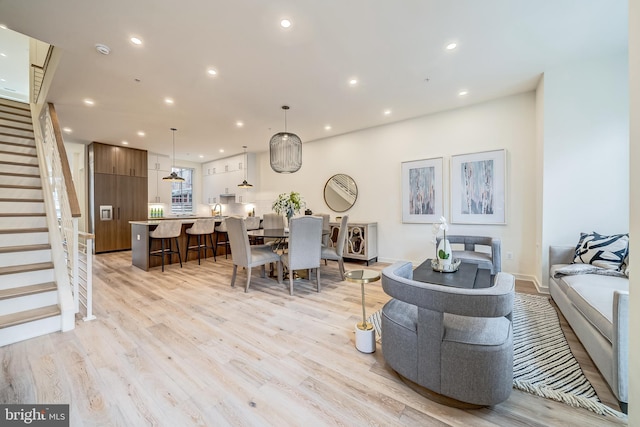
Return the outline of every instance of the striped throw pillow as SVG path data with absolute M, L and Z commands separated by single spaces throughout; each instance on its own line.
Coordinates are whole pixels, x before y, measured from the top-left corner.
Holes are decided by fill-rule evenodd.
M 581 233 L 579 242 L 576 247 L 574 260 L 573 263 L 578 263 L 589 264 L 606 269 L 619 270 L 628 252 L 628 248 L 629 238 L 628 234 L 620 234 L 607 236 L 598 234 L 596 231 L 591 233 Z

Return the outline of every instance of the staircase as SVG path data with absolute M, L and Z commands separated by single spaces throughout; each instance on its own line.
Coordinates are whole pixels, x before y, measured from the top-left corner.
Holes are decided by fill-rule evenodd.
M 58 292 L 56 283 L 39 169 L 29 105 L 0 98 L 0 346 L 61 330 L 61 313 L 58 303 Z

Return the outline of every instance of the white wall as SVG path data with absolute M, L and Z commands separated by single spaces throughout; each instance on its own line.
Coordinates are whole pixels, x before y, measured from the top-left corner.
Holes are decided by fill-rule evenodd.
M 548 246 L 556 244 L 572 245 L 577 243 L 580 232 L 596 231 L 602 234 L 626 233 L 629 229 L 629 177 L 628 62 L 625 54 L 571 64 L 545 72 L 543 86 L 544 117 L 542 189 L 542 284 L 547 287 L 548 275 Z
M 503 270 L 531 277 L 535 272 L 535 135 L 536 131 L 535 110 L 535 94 L 530 92 L 476 105 L 303 144 L 303 167 L 295 174 L 276 174 L 269 166 L 268 152 L 261 153 L 257 159 L 260 194 L 256 209 L 258 216 L 270 210 L 270 203 L 278 193 L 294 190 L 300 192 L 314 213 L 331 212 L 332 221 L 337 214 L 329 210 L 323 199 L 323 189 L 327 180 L 336 173 L 346 173 L 356 180 L 359 194 L 355 206 L 347 212 L 351 221 L 378 221 L 378 250 L 380 260 L 389 261 L 404 259 L 421 263 L 436 251 L 431 241 L 431 224 L 403 224 L 401 212 L 401 162 L 442 156 L 445 160 L 444 179 L 446 195 L 449 187 L 449 163 L 451 155 L 499 149 L 507 149 L 507 225 L 451 225 L 450 234 L 469 234 L 494 236 L 502 238 Z M 449 200 L 445 199 L 445 214 L 449 217 Z M 513 260 L 506 260 L 506 252 L 513 253 Z
M 631 255 L 630 260 L 631 267 L 629 313 L 630 317 L 629 350 L 629 426 L 635 426 L 640 425 L 640 336 L 638 330 L 640 323 L 640 256 Z M 629 46 L 630 106 L 630 164 L 638 165 L 640 161 L 640 2 L 629 1 Z M 640 254 L 640 168 L 636 167 L 630 170 L 630 253 L 635 254 Z

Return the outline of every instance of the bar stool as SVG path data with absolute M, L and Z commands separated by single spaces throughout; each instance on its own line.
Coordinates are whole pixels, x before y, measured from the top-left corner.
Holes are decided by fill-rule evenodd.
M 187 236 L 187 248 L 185 256 L 185 262 L 188 262 L 188 251 L 198 251 L 198 263 L 200 266 L 201 252 L 204 248 L 204 257 L 207 258 L 207 249 L 211 249 L 213 251 L 214 259 L 217 262 L 215 249 L 212 236 L 214 232 L 215 223 L 215 219 L 197 219 L 192 226 L 186 230 Z M 197 238 L 197 246 L 190 246 L 190 239 L 193 235 Z M 207 245 L 207 236 L 209 237 L 210 245 Z
M 215 248 L 214 250 L 217 254 L 217 248 L 220 241 L 220 236 L 223 236 L 223 241 L 220 243 L 223 243 L 225 247 L 225 259 L 228 259 L 228 254 L 230 250 L 230 243 L 228 237 L 227 228 L 225 220 L 223 219 L 220 225 L 215 227 Z
M 162 270 L 164 273 L 164 257 L 169 255 L 169 263 L 172 264 L 172 254 L 177 254 L 179 259 L 181 268 L 182 268 L 182 262 L 179 247 L 178 238 L 181 233 L 181 227 L 182 223 L 179 221 L 173 221 L 168 220 L 164 221 L 161 221 L 155 230 L 149 232 L 149 256 L 161 256 Z M 152 243 L 155 238 L 161 241 L 161 250 L 152 250 Z M 173 251 L 171 239 L 175 239 L 176 249 Z M 165 241 L 168 241 L 168 248 L 165 248 Z

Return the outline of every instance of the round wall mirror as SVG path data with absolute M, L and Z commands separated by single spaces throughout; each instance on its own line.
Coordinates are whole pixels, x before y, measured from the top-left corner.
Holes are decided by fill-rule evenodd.
M 355 203 L 357 198 L 358 192 L 357 186 L 354 180 L 349 176 L 345 174 L 336 174 L 329 179 L 325 185 L 324 190 L 324 200 L 331 210 L 338 212 L 344 212 L 351 208 Z

